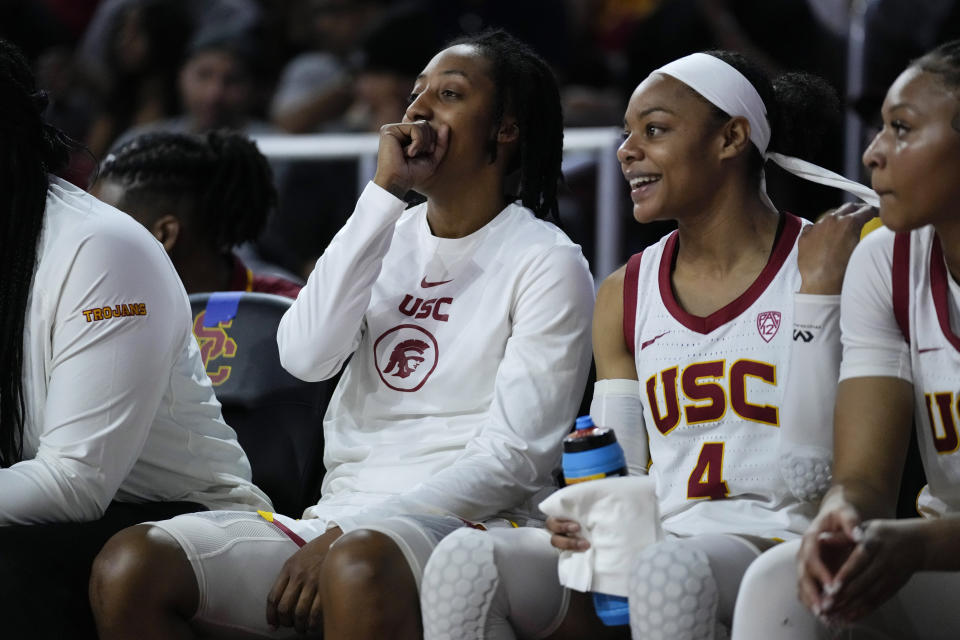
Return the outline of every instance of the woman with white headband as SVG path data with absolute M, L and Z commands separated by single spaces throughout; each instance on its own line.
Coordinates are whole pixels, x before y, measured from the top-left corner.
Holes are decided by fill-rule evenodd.
M 883 126 L 862 156 L 880 198 L 880 216 L 886 228 L 873 234 L 854 252 L 844 285 L 841 309 L 843 355 L 836 405 L 836 458 L 833 483 L 804 538 L 777 549 L 747 572 L 738 604 L 734 637 L 745 640 L 830 638 L 834 637 L 909 640 L 956 639 L 960 634 L 960 612 L 954 604 L 960 583 L 960 443 L 958 436 L 958 390 L 960 386 L 960 288 L 960 217 L 958 213 L 960 164 L 960 40 L 942 45 L 912 63 L 889 88 L 882 108 Z M 917 506 L 922 518 L 893 519 L 904 458 L 914 424 L 928 484 L 918 497 Z
M 773 86 L 761 71 L 739 55 L 721 52 L 688 56 L 655 71 L 635 90 L 626 112 L 624 140 L 617 152 L 638 222 L 676 219 L 679 229 L 637 255 L 602 284 L 594 313 L 594 351 L 598 377 L 591 414 L 597 424 L 613 428 L 624 447 L 631 476 L 648 474 L 656 480 L 656 497 L 631 507 L 663 527 L 664 539 L 611 563 L 631 567 L 623 583 L 629 597 L 629 624 L 634 638 L 706 639 L 726 635 L 739 582 L 749 563 L 779 540 L 799 537 L 807 525 L 829 480 L 832 405 L 839 361 L 838 300 L 846 262 L 871 211 L 847 205 L 815 225 L 776 210 L 765 191 L 762 166 L 767 158 L 804 178 L 836 186 L 874 200 L 873 191 L 799 159 L 772 152 L 808 148 L 828 134 L 829 125 L 815 116 L 837 100 L 828 86 L 814 77 L 794 74 Z M 547 532 L 531 529 L 456 532 L 435 549 L 424 575 L 421 599 L 426 640 L 445 638 L 580 638 L 625 637 L 628 627 L 604 627 L 587 595 L 562 588 L 558 580 L 558 548 L 567 556 L 590 549 L 590 525 L 551 516 Z M 791 130 L 800 135 L 799 145 L 780 136 Z M 598 545 L 595 578 L 602 570 Z

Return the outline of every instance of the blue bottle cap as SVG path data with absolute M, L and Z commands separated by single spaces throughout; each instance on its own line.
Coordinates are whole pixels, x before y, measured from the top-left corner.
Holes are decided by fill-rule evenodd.
M 585 415 L 577 418 L 575 424 L 576 430 L 588 429 L 594 427 L 595 425 L 590 415 Z

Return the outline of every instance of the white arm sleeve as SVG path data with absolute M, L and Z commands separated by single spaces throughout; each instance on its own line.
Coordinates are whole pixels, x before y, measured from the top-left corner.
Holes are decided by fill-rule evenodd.
M 909 346 L 896 321 L 893 308 L 892 265 L 892 248 L 895 234 L 881 228 L 867 236 L 855 249 L 848 266 L 844 282 L 841 303 L 841 325 L 843 352 L 840 379 L 876 376 L 896 377 L 912 383 L 912 371 Z
M 41 425 L 26 425 L 40 433 L 37 456 L 0 471 L 0 525 L 93 520 L 101 516 L 140 454 L 169 381 L 173 358 L 189 335 L 190 322 L 187 298 L 161 246 L 150 238 L 132 237 L 127 229 L 110 230 L 103 227 L 83 241 L 74 259 L 57 299 L 51 306 L 56 315 L 52 325 L 50 369 Z M 145 314 L 97 320 L 82 311 L 143 302 Z M 37 294 L 57 296 L 56 290 Z
M 794 316 L 793 339 L 785 385 L 786 390 L 782 409 L 779 460 L 782 474 L 791 492 L 800 500 L 818 502 L 830 485 L 833 454 L 833 415 L 840 364 L 841 348 L 839 320 L 840 316 L 840 296 L 814 295 L 796 293 L 794 297 Z
M 518 286 L 512 314 L 512 332 L 497 370 L 493 395 L 486 421 L 455 463 L 407 491 L 336 522 L 345 532 L 382 518 L 405 513 L 448 513 L 473 522 L 518 507 L 552 482 L 552 472 L 559 464 L 562 439 L 570 427 L 582 397 L 591 354 L 591 320 L 594 297 L 593 282 L 579 248 L 569 246 L 554 248 L 526 271 Z
M 359 344 L 362 333 L 363 317 L 369 304 L 372 288 L 380 273 L 383 258 L 390 246 L 396 222 L 404 211 L 406 204 L 372 182 L 365 188 L 359 199 L 354 212 L 343 228 L 339 231 L 318 261 L 306 284 L 293 304 L 284 315 L 278 327 L 277 339 L 281 364 L 290 374 L 307 381 L 320 381 L 334 376 Z
M 629 379 L 606 379 L 595 382 L 594 393 L 590 408 L 590 414 L 595 424 L 613 429 L 626 457 L 629 475 L 648 475 L 649 449 L 644 423 L 643 410 L 638 381 Z

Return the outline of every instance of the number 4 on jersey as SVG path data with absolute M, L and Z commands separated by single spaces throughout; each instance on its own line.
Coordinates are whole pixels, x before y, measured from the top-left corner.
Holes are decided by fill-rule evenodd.
M 729 493 L 726 482 L 722 479 L 722 472 L 724 448 L 724 442 L 709 442 L 703 444 L 697 463 L 689 478 L 687 499 L 725 499 Z

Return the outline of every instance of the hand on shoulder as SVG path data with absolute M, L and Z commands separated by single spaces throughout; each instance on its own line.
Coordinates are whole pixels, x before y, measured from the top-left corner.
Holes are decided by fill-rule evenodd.
M 849 203 L 823 215 L 815 224 L 805 226 L 798 241 L 798 265 L 802 278 L 800 293 L 827 295 L 836 295 L 840 294 L 846 267 L 852 253 L 860 239 L 861 230 L 866 223 L 877 215 L 877 211 L 866 205 Z

